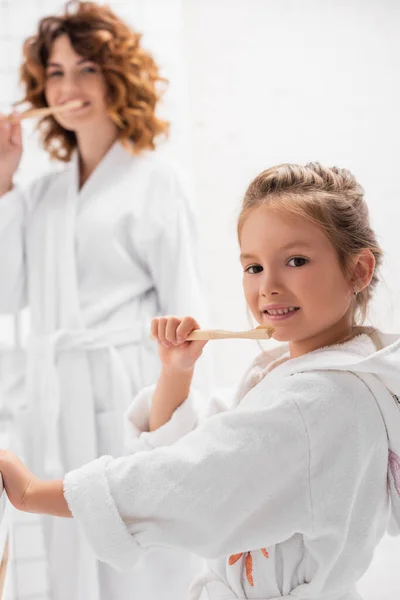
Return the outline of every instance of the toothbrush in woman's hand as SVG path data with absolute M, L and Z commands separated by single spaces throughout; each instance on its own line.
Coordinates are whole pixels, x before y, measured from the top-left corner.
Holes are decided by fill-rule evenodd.
M 22 113 L 12 113 L 8 118 L 12 120 L 15 116 L 20 120 L 31 118 L 42 118 L 54 114 L 79 108 L 84 104 L 82 100 L 74 100 L 64 104 L 56 106 L 46 107 L 35 109 L 30 109 Z

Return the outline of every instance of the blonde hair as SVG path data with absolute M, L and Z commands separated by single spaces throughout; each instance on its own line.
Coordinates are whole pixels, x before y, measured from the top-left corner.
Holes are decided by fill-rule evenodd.
M 368 306 L 375 288 L 379 281 L 378 272 L 383 259 L 383 252 L 370 225 L 368 208 L 364 199 L 364 190 L 349 170 L 332 167 L 325 167 L 317 163 L 309 163 L 304 166 L 293 164 L 282 164 L 263 171 L 251 183 L 246 191 L 238 221 L 238 232 L 239 240 L 242 227 L 250 211 L 261 206 L 267 206 L 292 216 L 305 218 L 322 228 L 332 245 L 336 250 L 340 266 L 345 276 L 349 279 L 352 261 L 362 249 L 369 249 L 375 257 L 375 269 L 370 284 L 355 296 L 355 308 L 353 318 L 356 323 L 362 324 L 367 316 Z
M 133 153 L 139 153 L 143 150 L 154 150 L 158 136 L 168 134 L 169 122 L 157 117 L 156 108 L 163 93 L 158 84 L 167 82 L 160 74 L 158 66 L 150 54 L 141 47 L 141 34 L 134 31 L 112 12 L 110 8 L 91 2 L 80 2 L 72 0 L 66 3 L 63 16 L 51 16 L 43 18 L 39 23 L 37 33 L 25 41 L 23 50 L 24 60 L 20 70 L 21 82 L 25 89 L 25 95 L 21 103 L 29 102 L 32 107 L 39 108 L 48 106 L 45 95 L 46 75 L 46 67 L 54 41 L 61 35 L 67 35 L 76 53 L 98 64 L 103 74 L 108 90 L 108 114 L 118 128 L 118 138 L 125 147 Z M 45 149 L 51 157 L 61 161 L 68 162 L 74 149 L 77 145 L 77 140 L 74 132 L 65 129 L 51 116 L 43 118 L 37 125 Z

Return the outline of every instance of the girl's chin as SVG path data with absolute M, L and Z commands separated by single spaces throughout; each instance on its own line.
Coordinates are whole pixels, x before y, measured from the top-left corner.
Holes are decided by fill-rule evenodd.
M 271 337 L 271 339 L 272 339 L 279 342 L 288 342 L 292 341 L 292 336 L 288 335 L 288 333 L 284 334 L 285 333 L 281 332 L 275 330 Z
M 274 328 L 274 331 L 271 337 L 274 340 L 280 342 L 291 342 L 296 335 L 294 332 L 294 328 L 284 327 L 280 327 L 279 324 L 273 323 L 266 320 L 262 322 L 261 321 L 260 325 L 265 326 L 270 326 Z

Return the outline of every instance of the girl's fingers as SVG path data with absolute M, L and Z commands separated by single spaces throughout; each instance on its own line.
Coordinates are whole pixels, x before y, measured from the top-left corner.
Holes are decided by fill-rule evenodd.
M 159 319 L 157 317 L 152 319 L 150 328 L 151 336 L 153 339 L 158 341 L 158 323 Z
M 176 333 L 178 342 L 182 342 L 186 340 L 188 335 L 195 329 L 199 329 L 200 328 L 198 324 L 194 318 L 190 317 L 184 317 L 181 322 L 177 329 Z
M 177 317 L 169 317 L 167 320 L 165 333 L 166 337 L 166 340 L 174 345 L 177 345 L 177 329 L 181 322 L 181 319 Z
M 169 346 L 169 344 L 166 338 L 166 329 L 168 317 L 160 317 L 158 320 L 158 339 L 159 343 L 160 343 L 167 347 Z
M 184 317 L 183 319 L 173 316 L 167 317 L 157 317 L 151 320 L 151 336 L 161 344 L 167 347 L 171 345 L 179 345 L 185 343 L 188 335 L 195 329 L 199 329 L 199 325 L 195 319 L 191 317 Z

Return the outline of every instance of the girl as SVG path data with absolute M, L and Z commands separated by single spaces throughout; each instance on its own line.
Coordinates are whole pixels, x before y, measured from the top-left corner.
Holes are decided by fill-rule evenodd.
M 43 119 L 38 126 L 45 148 L 52 157 L 66 164 L 66 169 L 43 177 L 24 190 L 13 188 L 12 179 L 22 154 L 20 125 L 0 118 L 0 289 L 0 311 L 14 313 L 29 304 L 32 328 L 28 351 L 26 427 L 23 436 L 30 467 L 43 477 L 58 477 L 104 454 L 118 456 L 123 453 L 123 415 L 138 391 L 158 379 L 159 363 L 156 347 L 149 340 L 148 331 L 151 318 L 158 314 L 185 314 L 205 312 L 197 262 L 197 227 L 194 213 L 178 171 L 155 150 L 158 137 L 167 132 L 168 124 L 157 117 L 160 76 L 153 58 L 141 47 L 140 35 L 132 31 L 106 7 L 86 2 L 67 4 L 64 16 L 43 18 L 35 35 L 26 41 L 21 75 L 26 92 L 24 100 L 36 107 L 60 105 L 72 100 L 82 100 L 82 107 Z M 154 549 L 147 562 L 131 576 L 123 576 L 97 561 L 74 523 L 43 518 L 50 566 L 52 596 L 55 600 L 148 599 L 183 599 L 187 586 L 192 559 L 181 550 Z M 208 388 L 206 367 L 199 380 Z
M 391 516 L 392 526 L 400 526 L 399 404 L 396 395 L 400 393 L 400 339 L 355 324 L 363 319 L 377 281 L 382 252 L 370 227 L 362 188 L 348 171 L 312 163 L 305 166 L 284 164 L 260 173 L 247 190 L 238 226 L 245 297 L 257 323 L 275 327 L 274 338 L 287 343 L 261 354 L 250 367 L 229 410 L 215 399 L 210 403 L 209 418 L 199 423 L 194 408 L 194 394 L 191 385 L 194 366 L 205 343 L 185 341 L 190 331 L 199 325 L 191 318 L 157 317 L 152 323 L 152 333 L 157 339 L 163 368 L 157 387 L 141 391 L 128 413 L 137 452 L 131 456 L 115 459 L 105 456 L 69 474 L 63 480 L 43 481 L 31 474 L 13 454 L 2 452 L 0 467 L 9 499 L 18 509 L 75 518 L 98 557 L 119 569 L 128 569 L 153 546 L 172 546 L 192 551 L 208 559 L 208 569 L 191 587 L 190 599 L 226 600 L 245 599 L 359 600 L 355 584 L 366 570 Z M 142 414 L 150 406 L 146 420 Z

